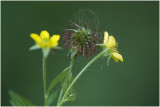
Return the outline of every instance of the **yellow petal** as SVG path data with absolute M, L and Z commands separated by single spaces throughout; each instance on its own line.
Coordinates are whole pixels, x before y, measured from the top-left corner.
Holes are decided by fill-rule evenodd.
M 104 34 L 104 45 L 108 46 L 107 45 L 109 35 L 108 32 L 105 31 Z
M 51 42 L 51 46 L 54 47 L 58 45 L 58 40 L 60 39 L 60 35 L 53 35 L 50 40 Z
M 43 48 L 47 46 L 42 42 L 39 42 L 38 45 Z
M 46 31 L 42 31 L 40 34 L 41 39 L 49 39 L 49 33 Z
M 117 61 L 118 63 L 118 59 L 116 57 L 112 56 L 112 57 L 116 63 Z
M 110 47 L 111 52 L 114 52 L 119 53 L 117 49 L 117 47 Z
M 108 44 L 107 44 L 109 48 L 112 47 L 116 47 L 116 41 L 114 37 L 113 36 L 109 36 Z
M 41 42 L 41 37 L 40 39 L 39 35 L 33 33 L 30 35 L 32 39 L 36 41 L 37 43 Z
M 53 42 L 51 46 L 54 47 L 58 45 L 58 42 Z
M 53 42 L 57 42 L 60 38 L 60 35 L 53 35 L 51 38 L 52 43 Z
M 123 58 L 121 54 L 114 52 L 112 52 L 112 56 L 115 61 L 118 62 L 117 60 L 119 60 L 123 62 Z

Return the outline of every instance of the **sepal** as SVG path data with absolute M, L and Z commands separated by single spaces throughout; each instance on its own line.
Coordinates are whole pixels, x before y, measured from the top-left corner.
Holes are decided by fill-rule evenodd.
M 48 57 L 50 50 L 50 48 L 42 48 L 43 55 L 46 59 Z
M 41 47 L 37 44 L 34 45 L 29 48 L 30 51 L 40 49 Z

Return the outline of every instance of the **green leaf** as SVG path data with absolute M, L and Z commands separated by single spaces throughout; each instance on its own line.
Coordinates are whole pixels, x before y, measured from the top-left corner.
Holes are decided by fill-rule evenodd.
M 63 79 L 62 84 L 61 82 L 63 92 L 65 92 L 69 86 L 73 79 L 72 74 L 72 72 L 69 72 L 67 76 Z
M 33 45 L 32 48 L 31 46 L 29 50 L 31 51 L 32 50 L 40 49 L 40 46 L 36 44 L 37 45 Z
M 63 92 L 61 93 L 65 93 L 68 88 L 72 82 L 74 78 L 73 79 L 72 72 L 69 72 L 65 78 L 63 80 L 61 86 L 62 84 L 62 88 Z M 76 98 L 76 94 L 74 90 L 74 87 L 72 87 L 67 96 L 64 100 L 63 102 L 72 101 L 74 101 Z
M 47 94 L 48 96 L 52 88 L 54 88 L 54 86 L 62 80 L 67 74 L 70 70 L 72 66 L 70 66 L 65 69 L 64 70 L 64 71 L 55 78 L 51 83 L 47 91 Z
M 20 96 L 14 92 L 12 91 L 9 92 L 9 93 L 11 97 L 10 103 L 12 104 L 10 105 L 17 106 L 33 106 L 33 104 L 28 100 Z
M 52 105 L 53 103 L 53 102 L 57 96 L 58 94 L 58 90 L 55 91 L 51 94 L 49 95 L 48 100 L 48 105 Z

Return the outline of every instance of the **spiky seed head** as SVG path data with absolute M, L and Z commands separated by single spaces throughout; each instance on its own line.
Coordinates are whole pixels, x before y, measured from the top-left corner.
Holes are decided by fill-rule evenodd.
M 89 57 L 95 54 L 96 52 L 96 46 L 94 45 L 98 44 L 98 43 L 100 39 L 98 36 L 96 31 L 92 31 L 86 23 L 84 26 L 80 26 L 77 24 L 71 21 L 70 29 L 65 29 L 65 33 L 64 31 L 63 36 L 64 36 L 63 39 L 65 47 L 72 49 L 75 49 L 77 52 L 78 56 L 82 55 L 88 57 Z

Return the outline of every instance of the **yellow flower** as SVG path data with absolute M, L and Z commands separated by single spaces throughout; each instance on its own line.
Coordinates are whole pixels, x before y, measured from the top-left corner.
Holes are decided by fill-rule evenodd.
M 117 49 L 117 44 L 115 38 L 111 35 L 110 37 L 108 33 L 108 32 L 105 31 L 104 34 L 104 42 L 103 43 L 105 47 L 109 49 L 110 52 L 113 59 L 117 62 L 119 61 L 119 60 L 123 62 L 123 58 L 121 54 L 120 55 Z
M 58 35 L 54 35 L 51 37 L 50 37 L 48 32 L 46 31 L 42 31 L 40 34 L 40 36 L 36 34 L 33 33 L 30 35 L 31 37 L 36 43 L 37 44 L 42 48 L 50 48 L 54 47 L 58 45 L 58 41 L 60 38 L 60 36 Z
M 33 33 L 30 35 L 32 39 L 36 42 L 36 45 L 32 46 L 30 49 L 30 50 L 34 50 L 37 49 L 42 48 L 43 54 L 46 58 L 47 57 L 50 51 L 50 48 L 58 49 L 62 49 L 59 47 L 58 46 L 58 42 L 60 38 L 60 35 L 53 35 L 51 38 L 48 32 L 46 31 L 42 31 L 40 34 L 40 36 L 36 34 Z

